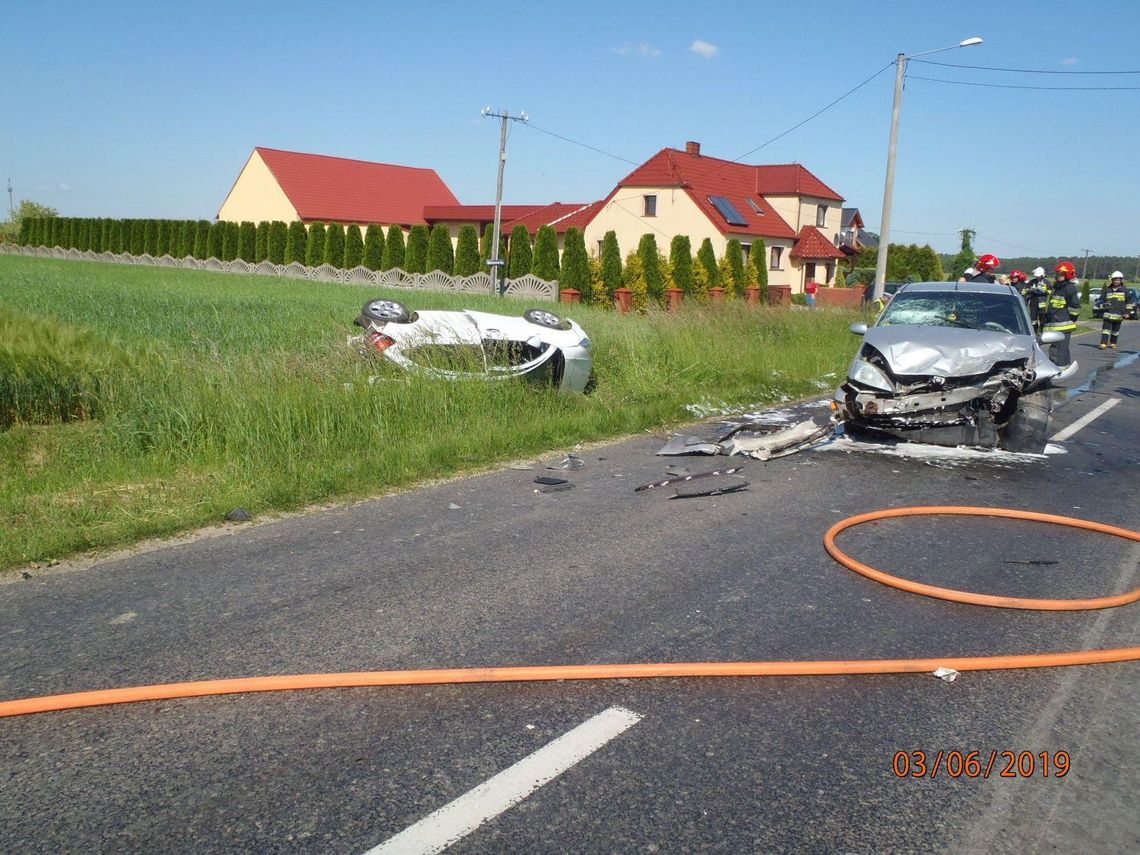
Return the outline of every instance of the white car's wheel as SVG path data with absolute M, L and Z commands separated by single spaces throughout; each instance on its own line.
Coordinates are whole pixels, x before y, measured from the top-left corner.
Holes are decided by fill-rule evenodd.
M 361 313 L 370 320 L 380 323 L 408 323 L 412 318 L 411 313 L 404 304 L 397 301 L 384 299 L 375 299 L 365 303 Z
M 523 315 L 524 319 L 531 323 L 550 329 L 565 330 L 570 328 L 569 322 L 554 313 L 544 309 L 531 308 L 525 311 Z

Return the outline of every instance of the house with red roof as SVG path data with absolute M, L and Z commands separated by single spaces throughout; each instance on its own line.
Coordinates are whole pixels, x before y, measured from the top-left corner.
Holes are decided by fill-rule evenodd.
M 698 142 L 688 142 L 684 150 L 664 148 L 621 180 L 606 198 L 590 207 L 584 235 L 589 249 L 599 252 L 605 233 L 614 230 L 623 256 L 636 247 L 643 234 L 653 233 L 665 253 L 674 235 L 688 235 L 694 255 L 705 238 L 709 238 L 718 257 L 723 256 L 729 239 L 739 239 L 747 256 L 759 239 L 765 241 L 770 284 L 790 285 L 798 294 L 806 281 L 833 282 L 837 262 L 846 256 L 837 248 L 841 226 L 843 197 L 800 164 L 752 165 L 702 155 Z
M 424 206 L 458 206 L 458 199 L 433 169 L 372 162 L 345 158 L 256 147 L 247 160 L 218 212 L 217 219 L 228 221 L 294 221 L 369 225 L 399 225 L 406 230 L 415 224 L 425 224 Z
M 501 205 L 501 234 L 508 236 L 520 225 L 526 228 L 532 240 L 541 226 L 549 225 L 553 227 L 559 239 L 559 249 L 567 229 L 573 226 L 582 230 L 601 203 L 570 203 L 555 202 L 546 204 Z M 440 222 L 448 227 L 454 242 L 458 239 L 458 230 L 464 225 L 474 225 L 481 239 L 487 226 L 494 223 L 494 205 L 431 205 L 425 206 L 423 212 L 424 219 L 430 226 Z

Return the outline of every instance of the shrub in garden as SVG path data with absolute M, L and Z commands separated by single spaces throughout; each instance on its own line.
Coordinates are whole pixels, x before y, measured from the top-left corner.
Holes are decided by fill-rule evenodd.
M 78 218 L 67 218 L 66 244 L 66 248 L 76 248 L 79 238 Z
M 450 275 L 454 273 L 454 256 L 449 229 L 443 223 L 436 223 L 432 228 L 430 233 L 427 254 L 426 268 L 428 272 L 438 270 Z
M 347 227 L 345 242 L 345 254 L 341 265 L 346 269 L 350 269 L 360 265 L 363 260 L 363 237 L 359 225 L 353 223 Z
M 768 277 L 767 248 L 764 239 L 757 238 L 752 244 L 749 259 L 749 267 L 755 271 L 755 283 L 759 286 L 761 302 L 767 303 L 768 289 Z
M 250 221 L 242 221 L 239 226 L 239 238 L 238 257 L 247 262 L 251 263 L 255 262 L 256 252 L 256 243 L 257 229 L 255 224 Z
M 593 283 L 590 272 L 589 257 L 586 250 L 583 233 L 577 228 L 571 227 L 566 230 L 563 241 L 564 245 L 559 279 L 561 288 L 572 288 L 581 292 L 581 300 L 585 303 L 591 302 L 593 297 Z
M 429 237 L 427 225 L 419 224 L 411 227 L 409 231 L 403 269 L 410 273 L 426 273 L 427 254 Z
M 623 267 L 615 231 L 611 230 L 606 232 L 603 238 L 601 256 L 602 280 L 604 284 L 604 294 L 595 292 L 595 300 L 601 302 L 611 302 L 615 289 L 622 287 Z
M 326 239 L 326 230 L 324 224 L 318 222 L 309 226 L 306 239 L 305 256 L 305 265 L 312 267 L 318 266 L 323 262 Z
M 77 238 L 75 246 L 81 251 L 87 251 L 90 247 L 90 238 L 92 221 L 88 218 L 81 218 L 77 228 Z
M 50 241 L 49 246 L 54 247 L 62 246 L 62 244 L 65 239 L 65 231 L 63 218 L 56 217 L 51 220 Z
M 261 221 L 256 225 L 254 262 L 259 262 L 268 258 L 268 238 L 270 225 L 268 221 Z
M 742 245 L 737 238 L 732 238 L 727 241 L 725 257 L 728 276 L 728 282 L 724 283 L 731 293 L 737 296 L 743 296 L 746 283 Z
M 519 224 L 511 232 L 509 243 L 509 253 L 508 278 L 519 278 L 531 272 L 533 254 L 530 236 L 525 226 Z
M 195 224 L 194 235 L 193 256 L 197 259 L 202 260 L 209 257 L 209 240 L 211 223 L 206 220 L 200 220 Z
M 306 245 L 307 233 L 304 223 L 300 220 L 293 220 L 288 225 L 283 264 L 298 262 L 302 264 L 306 263 Z
M 685 235 L 677 235 L 672 238 L 670 246 L 670 261 L 672 268 L 672 281 L 674 285 L 682 290 L 686 297 L 694 296 L 693 262 L 690 238 Z
M 631 251 L 626 257 L 622 273 L 622 286 L 632 291 L 632 307 L 637 310 L 644 310 L 649 303 L 648 286 L 644 271 L 641 255 L 638 251 Z
M 283 221 L 271 221 L 269 228 L 267 243 L 268 260 L 275 264 L 283 264 L 287 239 L 287 227 Z
M 697 253 L 697 262 L 703 268 L 704 280 L 707 284 L 707 289 L 721 285 L 718 264 L 710 239 L 705 237 Z
M 148 219 L 143 222 L 143 239 L 142 250 L 144 254 L 155 256 L 158 244 L 159 231 L 157 219 Z
M 405 262 L 405 248 L 403 230 L 399 225 L 393 224 L 388 228 L 384 246 L 384 251 L 380 269 L 385 270 L 396 268 L 402 269 Z
M 237 259 L 239 233 L 239 224 L 236 222 L 227 222 L 223 222 L 223 260 L 228 261 Z
M 345 235 L 343 226 L 338 223 L 331 223 L 326 227 L 323 263 L 329 264 L 335 267 L 342 267 L 344 262 Z
M 560 269 L 558 251 L 558 241 L 555 229 L 549 225 L 543 225 L 537 231 L 531 268 L 531 272 L 538 277 L 546 281 L 553 281 L 559 278 Z
M 382 228 L 376 224 L 369 224 L 365 232 L 362 263 L 367 268 L 374 271 L 380 270 L 382 265 L 384 244 L 384 236 Z
M 209 229 L 207 247 L 207 257 L 222 260 L 225 234 L 225 224 L 220 221 L 216 221 L 210 224 Z
M 641 263 L 642 274 L 645 284 L 648 298 L 658 303 L 662 303 L 664 298 L 665 278 L 659 262 L 659 254 L 654 234 L 648 233 L 643 235 L 639 242 L 637 253 Z
M 193 255 L 196 226 L 195 221 L 189 220 L 185 220 L 180 223 L 179 228 L 177 254 L 177 258 L 185 258 Z
M 479 269 L 485 271 L 489 270 L 487 263 L 491 258 L 492 248 L 493 250 L 494 224 L 492 223 L 487 225 L 484 231 L 480 247 L 479 262 Z M 500 241 L 500 254 L 502 251 L 503 242 Z
M 471 276 L 480 271 L 480 262 L 477 230 L 473 225 L 467 224 L 460 227 L 457 239 L 455 258 L 455 275 L 460 276 Z

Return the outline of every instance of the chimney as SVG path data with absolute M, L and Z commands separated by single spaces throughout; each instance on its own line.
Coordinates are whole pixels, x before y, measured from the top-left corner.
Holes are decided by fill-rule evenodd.
M 697 156 L 700 157 L 700 143 L 696 141 L 687 141 L 685 145 L 685 150 L 686 154 Z

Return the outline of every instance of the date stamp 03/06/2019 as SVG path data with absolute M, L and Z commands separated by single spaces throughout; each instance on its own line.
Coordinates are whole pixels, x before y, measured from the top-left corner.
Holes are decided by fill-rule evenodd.
M 993 749 L 987 752 L 977 751 L 939 750 L 935 753 L 919 750 L 895 752 L 892 761 L 892 771 L 897 778 L 936 778 L 940 776 L 952 778 L 1051 778 L 1064 778 L 1071 769 L 1069 752 L 1063 750 L 1032 752 Z

